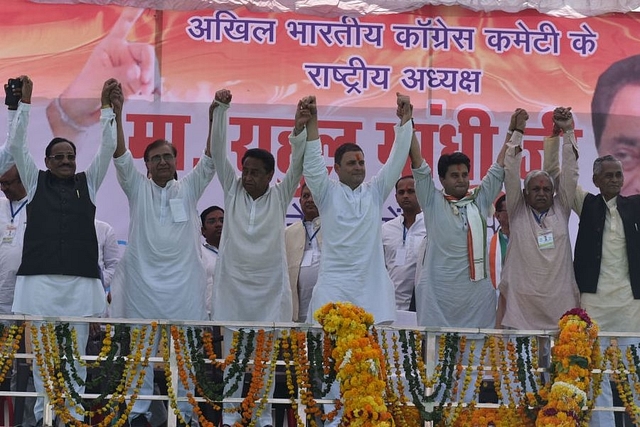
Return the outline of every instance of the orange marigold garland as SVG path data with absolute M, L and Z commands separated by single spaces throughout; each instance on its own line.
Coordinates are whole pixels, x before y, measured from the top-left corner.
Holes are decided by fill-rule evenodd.
M 381 363 L 383 356 L 380 348 L 373 338 L 369 331 L 373 324 L 373 316 L 361 308 L 347 302 L 328 303 L 314 313 L 314 317 L 322 326 L 325 332 L 335 338 L 335 346 L 331 354 L 336 362 L 338 379 L 345 411 L 340 425 L 354 427 L 392 427 L 392 414 L 386 407 L 384 397 L 386 383 L 384 379 L 386 375 L 383 371 Z
M 575 308 L 565 313 L 559 321 L 559 336 L 552 351 L 553 360 L 552 365 L 553 382 L 548 397 L 548 403 L 539 411 L 535 426 L 542 427 L 550 426 L 577 427 L 585 425 L 591 412 L 583 409 L 587 402 L 588 397 L 587 393 L 590 389 L 592 367 L 594 357 L 599 350 L 597 343 L 598 327 L 583 309 Z

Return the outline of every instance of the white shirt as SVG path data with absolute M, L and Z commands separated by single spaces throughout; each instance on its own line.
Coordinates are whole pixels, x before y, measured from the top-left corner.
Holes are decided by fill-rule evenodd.
M 219 256 L 214 277 L 215 282 L 213 301 L 213 319 L 224 321 L 291 321 L 293 312 L 291 292 L 286 261 L 284 234 L 286 212 L 301 178 L 303 150 L 299 147 L 293 146 L 290 166 L 282 181 L 268 188 L 265 194 L 254 200 L 242 186 L 241 178 L 236 176 L 235 170 L 227 158 L 226 147 L 227 111 L 228 105 L 221 104 L 214 111 L 212 152 L 224 194 L 225 218 Z
M 98 316 L 106 309 L 106 299 L 100 279 L 62 275 L 30 275 L 32 276 L 17 276 L 13 307 L 15 313 L 34 315 L 61 316 Z M 39 171 L 26 144 L 26 136 L 29 119 L 30 104 L 20 103 L 14 120 L 11 125 L 8 146 L 16 164 L 24 186 L 27 191 L 27 198 L 30 203 L 36 191 Z M 115 114 L 111 108 L 101 109 L 100 117 L 102 140 L 97 154 L 85 172 L 90 199 L 95 206 L 96 193 L 101 184 L 108 169 L 116 144 L 116 131 Z
M 304 162 L 304 173 L 306 182 L 312 193 L 322 219 L 323 244 L 318 281 L 314 289 L 307 317 L 308 322 L 312 321 L 314 312 L 328 303 L 338 301 L 348 301 L 361 307 L 372 314 L 376 323 L 390 322 L 396 319 L 394 287 L 385 268 L 381 234 L 381 218 L 383 205 L 399 177 L 407 158 L 412 135 L 411 121 L 402 126 L 395 126 L 396 138 L 388 161 L 371 181 L 362 184 L 353 190 L 343 183 L 329 179 L 325 161 L 321 151 L 320 140 L 306 142 Z M 302 144 L 306 139 L 306 131 L 295 137 L 295 144 Z
M 104 221 L 96 220 L 94 221 L 98 244 L 98 263 L 100 267 L 103 278 L 103 286 L 105 291 L 109 291 L 112 278 L 121 256 L 120 250 L 113 227 Z
M 0 198 L 0 231 L 2 235 L 0 242 L 0 313 L 5 314 L 11 314 L 16 280 L 16 274 L 21 262 L 24 236 L 24 232 L 26 227 L 26 213 L 25 204 L 27 199 L 26 197 L 21 200 L 13 202 L 5 198 Z
M 205 298 L 206 308 L 209 321 L 212 317 L 211 313 L 213 308 L 212 303 L 215 266 L 217 262 L 219 252 L 217 248 L 205 242 L 202 246 L 202 258 L 205 268 L 207 285 Z
M 400 215 L 382 225 L 382 238 L 385 260 L 385 264 L 395 288 L 396 310 L 409 310 L 415 286 L 416 268 L 420 246 L 426 234 L 423 213 L 419 212 L 415 217 L 415 221 L 408 230 L 404 225 L 404 216 Z
M 207 320 L 205 304 L 206 280 L 200 245 L 201 223 L 197 207 L 197 202 L 214 175 L 215 171 L 212 159 L 204 154 L 195 167 L 182 179 L 168 181 L 165 187 L 160 187 L 136 169 L 131 152 L 127 150 L 122 156 L 114 159 L 118 180 L 129 201 L 130 220 L 128 245 L 112 279 L 112 315 L 116 317 L 137 318 L 155 318 L 189 320 Z

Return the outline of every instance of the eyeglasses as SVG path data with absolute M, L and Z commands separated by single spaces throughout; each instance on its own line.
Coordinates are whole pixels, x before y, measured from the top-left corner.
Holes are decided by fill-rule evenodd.
M 175 156 L 173 154 L 165 153 L 166 154 L 153 156 L 147 161 L 155 164 L 159 164 L 162 160 L 167 163 L 168 163 L 175 160 Z
M 21 179 L 17 178 L 9 181 L 0 181 L 0 186 L 3 187 L 7 187 L 17 182 L 20 182 L 20 180 Z
M 77 155 L 73 154 L 56 154 L 54 155 L 48 156 L 48 158 L 59 162 L 64 160 L 65 158 L 70 161 L 75 161 Z

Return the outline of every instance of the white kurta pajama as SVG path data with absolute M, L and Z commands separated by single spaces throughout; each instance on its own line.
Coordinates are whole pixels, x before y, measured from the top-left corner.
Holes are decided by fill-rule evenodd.
M 106 299 L 101 280 L 97 278 L 48 274 L 17 276 L 12 311 L 20 314 L 54 316 L 98 316 L 103 313 L 106 307 Z M 23 184 L 27 192 L 27 201 L 32 201 L 37 189 L 39 171 L 25 143 L 31 105 L 20 103 L 10 129 L 10 135 L 7 146 L 14 159 Z M 102 140 L 98 152 L 85 172 L 90 201 L 95 205 L 96 193 L 106 175 L 116 144 L 116 131 L 115 114 L 111 108 L 101 109 L 100 118 Z M 71 322 L 70 327 L 75 329 L 80 354 L 84 355 L 89 333 L 89 323 L 76 324 Z M 37 398 L 34 407 L 35 420 L 42 420 L 44 411 L 44 398 Z M 34 388 L 40 393 L 44 393 L 44 385 L 38 369 L 33 369 Z M 84 380 L 86 376 L 86 367 L 75 361 L 75 367 L 79 377 Z M 82 416 L 76 412 L 75 408 L 72 404 L 68 410 L 77 419 L 82 420 Z M 72 385 L 79 394 L 84 393 L 85 387 L 74 382 Z M 43 322 L 33 322 L 37 329 Z
M 287 269 L 284 236 L 286 212 L 301 178 L 303 148 L 293 145 L 291 164 L 282 181 L 268 188 L 265 194 L 254 200 L 243 187 L 241 178 L 237 176 L 234 168 L 228 160 L 226 151 L 227 105 L 221 104 L 214 111 L 214 136 L 217 142 L 212 144 L 213 156 L 224 193 L 225 221 L 214 278 L 213 319 L 223 321 L 248 321 L 289 322 L 292 318 L 292 298 Z
M 122 156 L 114 159 L 118 180 L 129 201 L 130 220 L 128 245 L 112 279 L 112 316 L 128 318 L 199 320 L 209 320 L 205 305 L 206 285 L 205 269 L 200 245 L 201 225 L 197 202 L 214 175 L 215 171 L 212 159 L 204 154 L 194 169 L 181 179 L 168 181 L 165 187 L 161 187 L 136 169 L 131 152 L 127 150 Z M 133 406 L 130 419 L 143 415 L 148 419 L 152 416 L 149 407 L 152 401 L 138 399 Z M 153 395 L 153 367 L 150 363 L 145 369 L 146 373 L 140 395 Z M 188 421 L 192 415 L 192 407 L 188 401 L 177 403 L 182 415 Z M 156 354 L 160 335 L 159 330 L 152 342 L 152 354 Z M 178 382 L 178 397 L 187 395 L 182 382 Z
M 418 325 L 432 327 L 494 328 L 495 321 L 496 294 L 489 277 L 488 258 L 485 258 L 487 277 L 476 281 L 471 281 L 465 218 L 461 208 L 453 209 L 441 190 L 436 189 L 431 174 L 431 168 L 424 162 L 419 168 L 413 170 L 417 197 L 424 214 L 425 224 L 428 231 L 425 261 L 415 290 Z M 482 217 L 488 217 L 490 208 L 501 188 L 504 175 L 504 169 L 497 164 L 493 164 L 481 182 L 475 202 Z
M 206 280 L 200 244 L 201 226 L 197 203 L 206 187 L 213 178 L 215 171 L 212 159 L 204 155 L 192 171 L 180 180 L 169 180 L 165 187 L 160 187 L 136 169 L 131 153 L 127 150 L 122 156 L 114 159 L 118 180 L 129 201 L 130 220 L 128 245 L 112 279 L 112 317 L 155 318 L 190 320 L 207 320 L 205 302 Z
M 225 221 L 214 277 L 213 311 L 212 320 L 234 321 L 290 322 L 293 314 L 292 295 L 289 282 L 284 236 L 286 213 L 302 174 L 303 147 L 293 145 L 290 167 L 281 182 L 269 187 L 263 195 L 254 200 L 243 187 L 241 177 L 236 176 L 236 171 L 227 158 L 226 139 L 228 105 L 220 103 L 213 113 L 212 153 L 224 194 Z M 271 405 L 267 405 L 260 416 L 259 426 L 273 425 L 271 414 Z M 240 414 L 224 412 L 223 423 L 230 425 L 240 421 Z M 227 329 L 224 336 L 227 354 L 232 338 L 232 333 Z M 231 397 L 240 397 L 242 390 L 241 385 Z M 273 395 L 273 381 L 268 395 Z M 225 408 L 236 405 L 224 404 Z M 306 140 L 306 130 L 302 134 Z
M 314 287 L 306 322 L 311 322 L 315 311 L 330 302 L 347 301 L 359 306 L 372 314 L 376 323 L 387 323 L 396 320 L 395 288 L 385 267 L 381 233 L 381 220 L 383 205 L 392 190 L 406 162 L 412 135 L 412 123 L 408 122 L 401 126 L 396 126 L 396 137 L 389 159 L 376 176 L 369 182 L 363 183 L 354 190 L 341 182 L 329 179 L 325 161 L 322 155 L 320 140 L 311 141 L 306 144 L 304 171 L 306 182 L 312 193 L 322 219 L 323 244 L 318 281 Z M 299 134 L 297 141 L 302 139 Z

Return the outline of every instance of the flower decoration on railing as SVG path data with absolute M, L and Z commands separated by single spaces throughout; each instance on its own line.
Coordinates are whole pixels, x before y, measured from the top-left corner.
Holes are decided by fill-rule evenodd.
M 588 402 L 588 394 L 592 389 L 592 370 L 599 353 L 598 334 L 599 329 L 596 323 L 591 320 L 585 310 L 574 308 L 563 315 L 559 322 L 559 336 L 552 350 L 552 370 L 553 380 L 546 405 L 539 411 L 535 425 L 541 427 L 552 426 L 575 427 L 586 425 L 591 414 L 591 410 L 584 410 Z
M 325 331 L 335 339 L 335 345 L 332 354 L 337 366 L 337 378 L 339 382 L 344 410 L 341 425 L 353 427 L 392 427 L 392 415 L 385 404 L 386 372 L 383 355 L 380 347 L 370 332 L 374 320 L 372 315 L 359 307 L 347 302 L 328 303 L 313 314 Z

